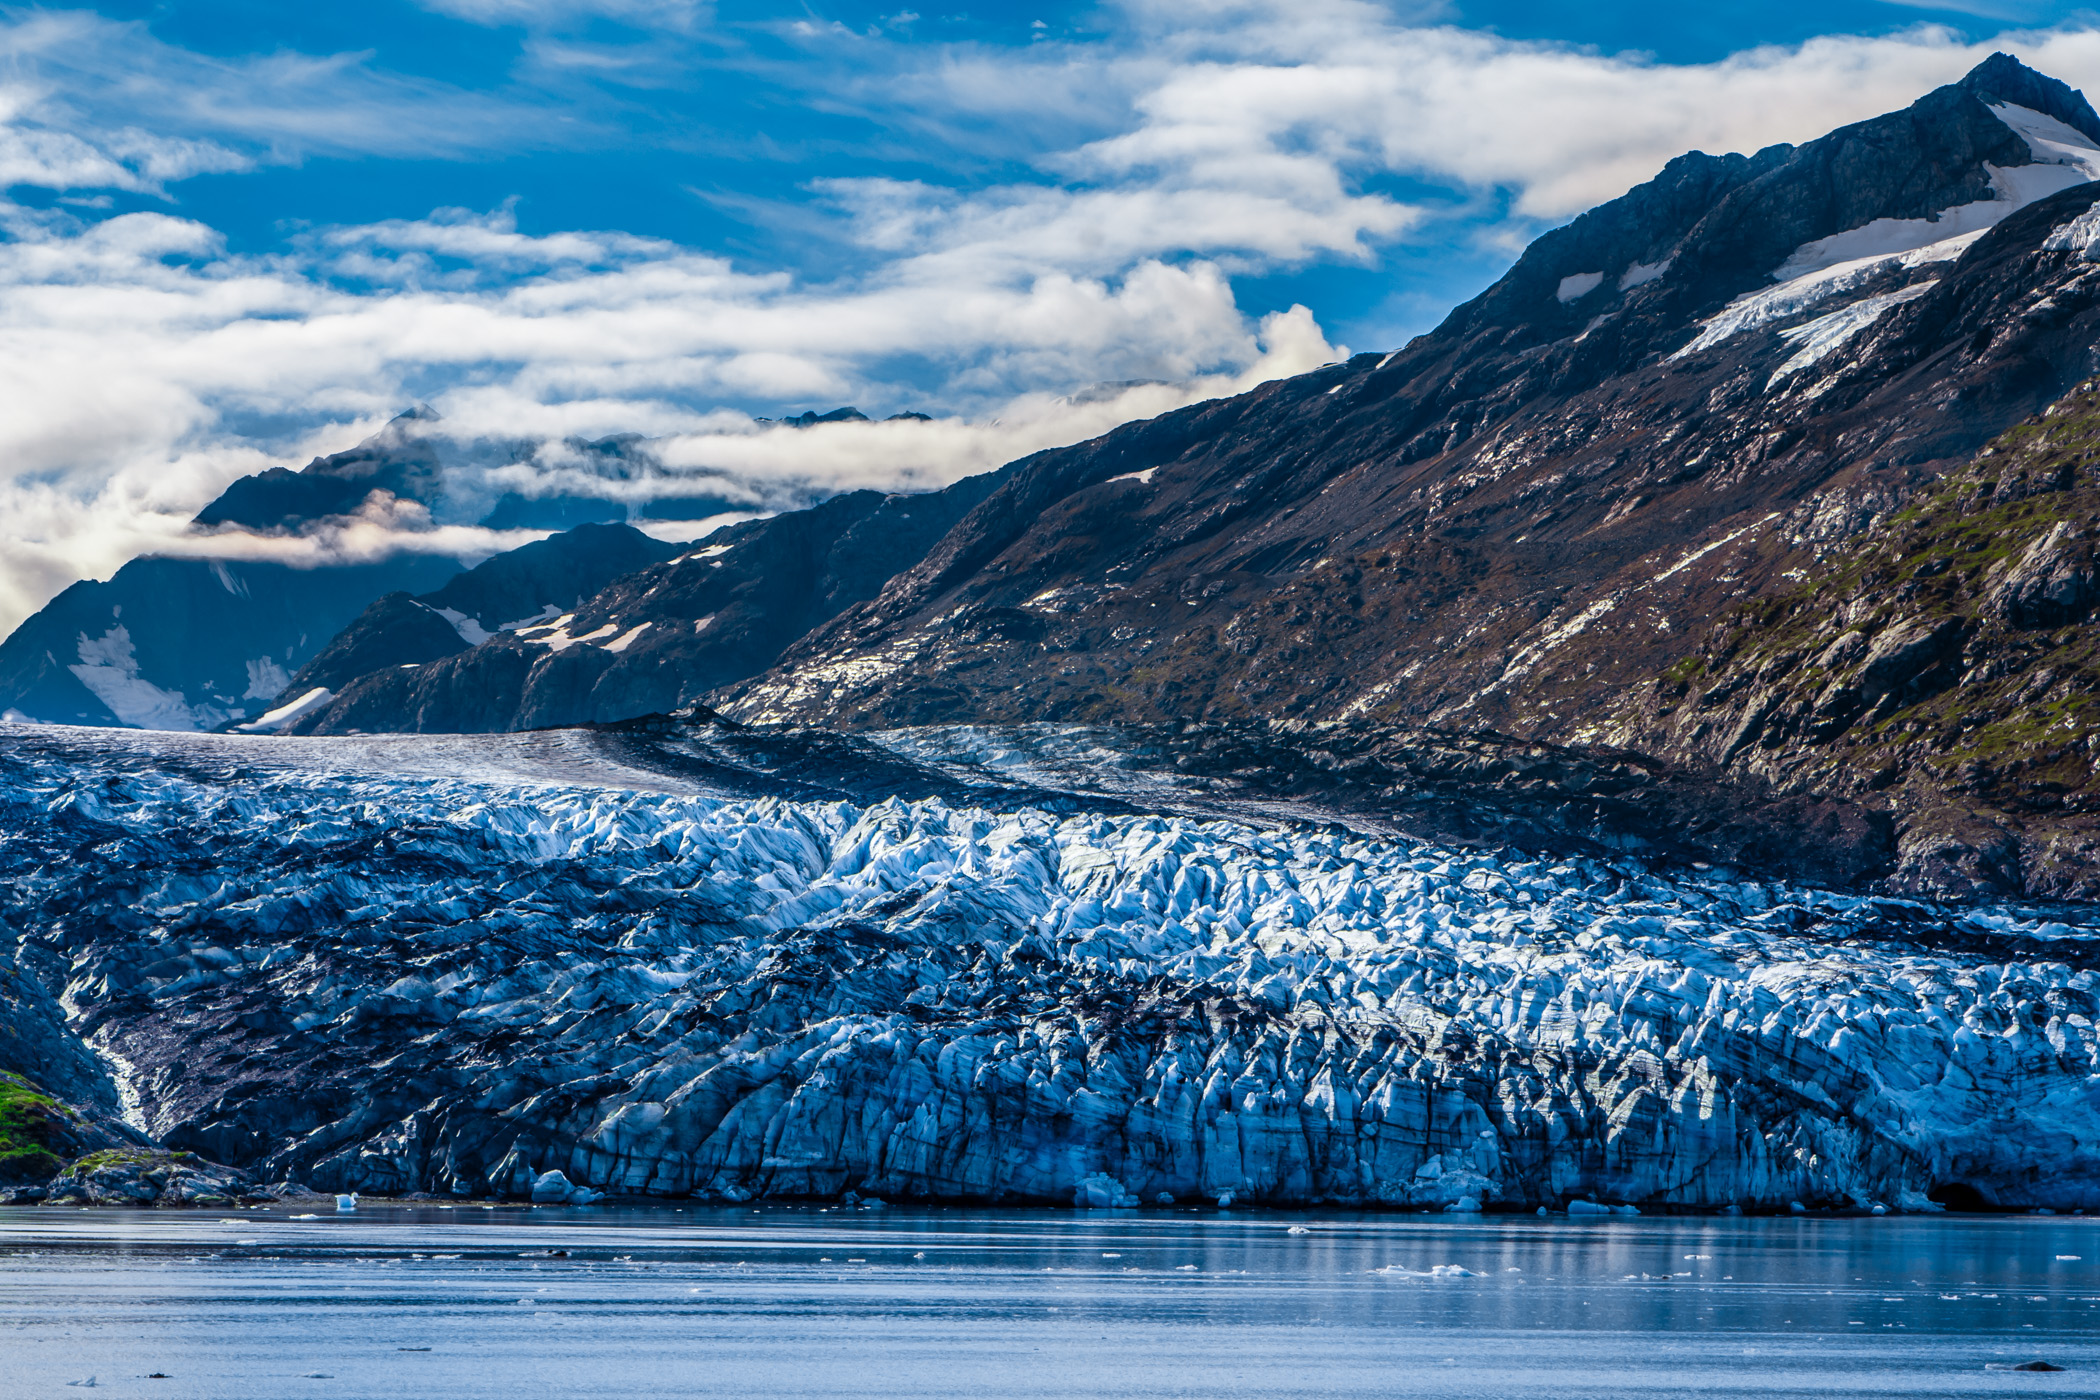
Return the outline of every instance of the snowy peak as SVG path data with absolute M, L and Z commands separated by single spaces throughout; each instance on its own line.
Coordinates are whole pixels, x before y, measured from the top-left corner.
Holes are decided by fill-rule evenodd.
M 1954 86 L 1990 106 L 2011 105 L 2042 115 L 2082 135 L 2089 144 L 2100 145 L 2100 117 L 2081 92 L 2058 80 L 2030 69 L 2009 54 L 2000 51 L 1988 57 Z
M 1501 283 L 1455 314 L 1445 329 L 1523 328 L 1540 343 L 1597 331 L 1606 320 L 1630 314 L 1639 320 L 1642 349 L 1680 349 L 1686 330 L 1747 293 L 1867 258 L 1892 258 L 1939 246 L 1924 262 L 1955 258 L 1979 234 L 2025 206 L 2100 176 L 2100 119 L 2080 93 L 1999 53 L 1956 82 L 1929 93 L 1904 110 L 1841 128 L 1810 143 L 1717 157 L 1694 151 L 1671 162 L 1655 179 L 1538 239 Z

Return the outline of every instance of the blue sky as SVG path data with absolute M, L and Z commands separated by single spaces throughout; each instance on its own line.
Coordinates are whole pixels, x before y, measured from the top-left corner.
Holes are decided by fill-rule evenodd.
M 1545 4 L 1529 0 L 1132 0 L 1103 4 L 776 4 L 753 0 L 373 0 L 354 5 L 114 0 L 94 8 L 0 9 L 0 362 L 17 391 L 0 447 L 0 629 L 64 585 L 148 550 L 198 549 L 186 519 L 233 476 L 347 445 L 408 403 L 432 402 L 467 455 L 520 457 L 503 483 L 531 491 L 576 484 L 565 440 L 631 430 L 661 441 L 662 476 L 632 489 L 677 495 L 696 471 L 732 479 L 758 510 L 841 485 L 928 486 L 1155 411 L 1416 335 L 1495 278 L 1530 237 L 1642 179 L 1683 148 L 1750 149 L 1898 107 L 2002 45 L 2075 84 L 2100 85 L 2100 23 L 2080 7 L 2020 0 Z M 798 434 L 765 431 L 751 418 L 842 405 L 932 413 L 935 423 Z M 407 508 L 330 537 L 336 554 L 458 538 Z M 218 540 L 218 552 L 284 553 L 283 542 Z

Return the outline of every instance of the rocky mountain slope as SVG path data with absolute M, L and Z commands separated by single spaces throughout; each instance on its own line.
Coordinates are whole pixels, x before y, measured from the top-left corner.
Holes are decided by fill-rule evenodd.
M 673 709 L 768 667 L 789 644 L 841 610 L 874 596 L 884 583 L 923 554 L 1006 477 L 1005 471 L 967 480 L 943 491 L 910 497 L 867 491 L 845 493 L 810 509 L 725 528 L 674 559 L 628 575 L 565 613 L 411 670 L 397 665 L 373 670 L 288 726 L 295 733 L 411 731 L 487 732 L 618 719 Z
M 1791 791 L 1823 793 L 1901 818 L 1896 869 L 1924 887 L 2017 889 L 2086 901 L 2100 896 L 2100 794 L 2095 784 L 2096 746 L 2100 746 L 2100 589 L 2092 536 L 2100 515 L 2100 385 L 2088 383 L 1916 496 L 1877 526 L 1831 549 L 1790 588 L 1736 608 L 1686 637 L 1684 655 L 1649 685 L 1623 696 L 1609 735 L 1648 752 L 1710 761 Z
M 1368 712 L 1574 738 L 1604 713 L 1616 688 L 1673 661 L 1683 627 L 1786 584 L 1819 545 L 1845 538 L 2089 375 L 2100 328 L 2094 266 L 2057 236 L 2100 196 L 2079 186 L 2100 172 L 2100 124 L 2082 98 L 2002 57 L 1902 112 L 1755 157 L 1683 156 L 1654 181 L 1538 240 L 1501 282 L 1413 344 L 1141 424 L 1039 460 L 1010 479 L 915 568 L 797 645 L 773 672 L 724 693 L 738 718 L 852 724 L 1036 718 L 1329 717 Z
M 734 794 L 781 782 L 785 737 L 757 769 L 701 738 L 602 743 L 588 733 L 363 741 L 163 736 L 15 727 L 0 746 L 0 916 L 44 967 L 69 1034 L 102 1052 L 137 1126 L 178 1149 L 317 1188 L 525 1195 L 545 1186 L 709 1199 L 862 1193 L 941 1200 L 1338 1202 L 1452 1209 L 1561 1207 L 1578 1198 L 1657 1209 L 1931 1208 L 1933 1198 L 2009 1207 L 2099 1208 L 2095 929 L 2019 908 L 1937 908 L 1614 858 L 1527 859 L 1268 818 L 1175 816 L 991 785 L 968 790 L 920 751 L 972 742 L 958 730 L 882 742 L 812 735 L 811 778 L 839 771 L 838 744 L 882 756 L 884 799 Z
M 411 669 L 462 652 L 497 635 L 547 622 L 622 576 L 677 555 L 681 547 L 660 542 L 625 524 L 585 524 L 486 560 L 419 598 L 400 591 L 380 597 L 293 676 L 260 719 L 235 727 L 247 732 L 278 732 L 325 708 L 339 691 L 369 675 Z

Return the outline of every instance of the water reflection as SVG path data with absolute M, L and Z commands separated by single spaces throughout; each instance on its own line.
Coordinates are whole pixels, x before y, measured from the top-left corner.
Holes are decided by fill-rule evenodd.
M 167 1397 L 794 1396 L 1464 1396 L 2100 1394 L 2100 1222 L 2079 1218 L 1566 1219 L 782 1208 L 538 1211 L 468 1207 L 368 1209 L 343 1218 L 277 1209 L 220 1215 L 0 1209 L 0 1394 L 71 1396 L 87 1377 L 109 1392 Z M 2047 1376 L 1988 1369 L 2034 1358 L 2069 1368 Z

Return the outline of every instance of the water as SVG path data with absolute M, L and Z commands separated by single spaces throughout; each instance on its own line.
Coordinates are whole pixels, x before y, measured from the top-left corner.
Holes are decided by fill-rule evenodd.
M 216 1214 L 0 1209 L 0 1396 L 74 1396 L 91 1376 L 98 1392 L 169 1400 L 374 1397 L 379 1400 L 563 1397 L 1141 1397 L 2100 1396 L 2100 1221 L 2081 1218 L 1568 1219 L 786 1208 L 541 1211 L 370 1207 L 346 1218 L 281 1209 Z M 2041 1375 L 1987 1369 L 2036 1358 L 2069 1368 Z

